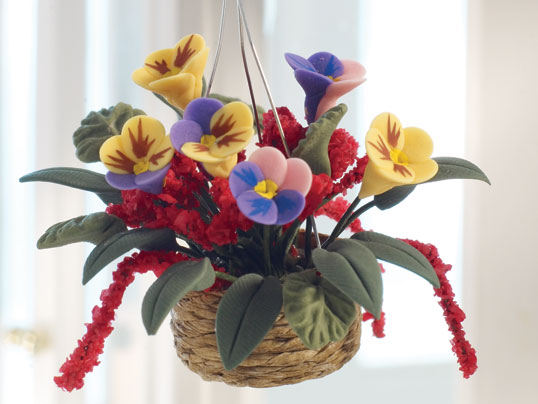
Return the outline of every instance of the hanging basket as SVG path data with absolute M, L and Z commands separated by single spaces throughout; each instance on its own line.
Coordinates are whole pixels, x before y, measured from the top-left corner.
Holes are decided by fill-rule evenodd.
M 223 294 L 219 292 L 191 292 L 180 301 L 172 310 L 171 326 L 178 356 L 189 369 L 208 381 L 221 381 L 233 386 L 245 386 L 262 388 L 299 383 L 306 380 L 323 377 L 339 369 L 353 357 L 359 349 L 362 317 L 360 307 L 357 306 L 357 315 L 344 340 L 330 343 L 318 351 L 306 348 L 288 324 L 282 310 L 272 328 L 261 343 L 242 364 L 230 372 L 224 369 L 218 352 L 215 331 L 215 321 L 218 305 Z

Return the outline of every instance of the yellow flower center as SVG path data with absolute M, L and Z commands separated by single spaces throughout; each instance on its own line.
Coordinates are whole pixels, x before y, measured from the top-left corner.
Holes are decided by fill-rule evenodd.
M 216 141 L 216 137 L 214 135 L 210 135 L 203 135 L 200 141 L 201 144 L 204 145 L 208 147 L 212 146 L 215 142 Z
M 268 199 L 271 199 L 275 197 L 277 193 L 278 186 L 271 180 L 267 179 L 259 182 L 258 183 L 254 188 L 254 191 L 258 193 L 259 195 Z
M 408 156 L 401 150 L 397 149 L 392 149 L 390 152 L 390 157 L 392 161 L 396 164 L 404 165 L 404 166 L 408 164 L 409 162 Z
M 135 175 L 138 175 L 147 171 L 148 171 L 149 167 L 149 161 L 143 160 L 135 164 L 133 168 L 133 171 Z
M 334 77 L 329 75 L 328 77 L 327 75 L 328 78 L 335 82 L 338 82 L 340 79 L 340 77 L 338 77 L 334 78 Z

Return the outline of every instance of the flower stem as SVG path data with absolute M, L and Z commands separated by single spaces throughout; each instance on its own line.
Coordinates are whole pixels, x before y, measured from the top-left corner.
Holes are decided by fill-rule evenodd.
M 268 225 L 264 225 L 263 228 L 263 234 L 264 256 L 264 262 L 265 274 L 267 275 L 271 274 L 271 227 Z
M 214 271 L 216 279 L 217 278 L 218 278 L 229 281 L 230 282 L 235 282 L 238 278 L 230 274 L 217 271 Z
M 312 220 L 310 215 L 308 218 L 307 216 L 306 223 L 304 244 L 305 264 L 305 268 L 308 268 L 312 266 L 312 249 L 311 242 L 312 224 Z
M 322 248 L 325 248 L 337 238 L 347 227 L 346 223 L 351 215 L 352 215 L 353 211 L 360 202 L 360 200 L 357 196 L 348 208 L 344 214 L 338 222 L 327 240 L 323 244 Z
M 179 119 L 183 119 L 183 111 L 180 109 L 174 106 L 167 101 L 165 97 L 159 94 L 154 92 L 153 94 L 160 100 L 175 111 L 178 116 Z

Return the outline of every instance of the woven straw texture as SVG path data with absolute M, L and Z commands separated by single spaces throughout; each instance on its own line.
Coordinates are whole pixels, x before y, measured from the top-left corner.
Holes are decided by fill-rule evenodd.
M 360 344 L 361 321 L 362 315 L 359 307 L 357 307 L 357 317 L 350 327 L 348 334 L 343 340 L 331 343 L 318 351 L 307 349 L 289 326 L 281 311 L 273 327 L 262 342 L 242 364 L 231 371 L 226 371 L 222 366 L 217 347 L 215 333 L 215 321 L 218 304 L 222 296 L 220 292 L 191 292 L 180 301 L 173 309 L 171 323 L 177 354 L 187 367 L 207 381 L 221 381 L 234 386 L 269 387 L 298 383 L 310 379 L 319 378 L 338 370 L 356 354 Z

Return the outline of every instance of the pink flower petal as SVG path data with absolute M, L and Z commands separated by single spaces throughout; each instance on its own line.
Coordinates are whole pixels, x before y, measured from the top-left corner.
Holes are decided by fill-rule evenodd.
M 344 68 L 344 73 L 340 76 L 340 80 L 357 80 L 361 83 L 365 81 L 366 70 L 364 66 L 357 62 L 352 60 L 341 60 Z
M 265 179 L 271 179 L 279 188 L 286 176 L 287 165 L 285 156 L 277 149 L 273 147 L 263 147 L 256 150 L 250 157 L 248 161 L 255 163 L 261 170 Z
M 296 190 L 304 196 L 307 194 L 310 189 L 312 180 L 312 173 L 308 164 L 303 160 L 299 158 L 291 158 L 287 160 L 287 171 L 286 176 L 283 182 L 279 187 L 279 191 L 285 189 Z

